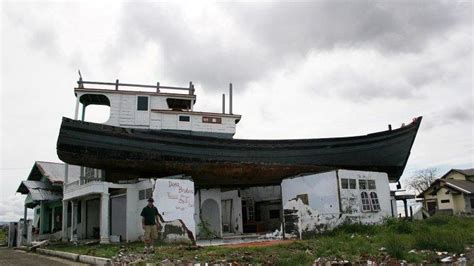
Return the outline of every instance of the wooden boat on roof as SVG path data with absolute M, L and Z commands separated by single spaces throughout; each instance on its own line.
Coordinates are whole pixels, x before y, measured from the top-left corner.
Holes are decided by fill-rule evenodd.
M 194 87 L 190 83 L 189 94 L 170 94 L 162 92 L 159 84 L 156 92 L 135 92 L 118 90 L 86 89 L 82 85 L 93 83 L 80 81 L 80 86 L 75 90 L 78 101 L 85 107 L 91 104 L 103 104 L 111 106 L 111 116 L 105 124 L 94 123 L 77 120 L 77 107 L 75 119 L 63 118 L 57 145 L 57 152 L 60 159 L 67 163 L 106 170 L 106 180 L 111 181 L 142 177 L 147 178 L 184 174 L 192 177 L 197 187 L 237 187 L 280 184 L 282 179 L 304 173 L 314 173 L 337 169 L 344 169 L 386 172 L 391 182 L 397 182 L 404 170 L 422 118 L 418 116 L 412 123 L 400 128 L 361 136 L 334 138 L 283 140 L 256 140 L 234 139 L 235 126 L 240 119 L 240 115 L 229 114 L 193 112 L 193 105 L 195 100 Z M 158 105 L 167 103 L 166 109 Z

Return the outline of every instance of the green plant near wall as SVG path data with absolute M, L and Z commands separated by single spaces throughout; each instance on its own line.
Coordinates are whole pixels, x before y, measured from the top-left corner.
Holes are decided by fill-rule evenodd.
M 198 224 L 199 232 L 199 238 L 213 240 L 211 239 L 216 239 L 217 237 L 216 233 L 210 228 L 210 224 L 206 221 L 201 218 L 201 222 Z

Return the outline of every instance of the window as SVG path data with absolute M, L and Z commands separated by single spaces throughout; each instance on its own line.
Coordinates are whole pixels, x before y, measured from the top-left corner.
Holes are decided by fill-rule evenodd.
M 348 189 L 348 179 L 341 179 L 341 185 L 342 189 Z
M 140 111 L 148 111 L 148 97 L 146 96 L 137 96 L 137 110 Z
M 147 189 L 141 190 L 139 192 L 139 200 L 144 200 L 152 197 L 153 192 L 152 188 Z
M 370 194 L 372 209 L 374 211 L 380 211 L 380 206 L 377 194 L 376 192 L 371 192 Z
M 205 116 L 203 117 L 202 118 L 202 122 L 205 123 L 221 124 L 222 122 L 222 118 L 218 117 L 209 117 Z
M 361 179 L 359 181 L 359 188 L 360 190 L 364 190 L 367 189 L 367 180 Z
M 190 121 L 190 117 L 188 116 L 179 116 L 179 121 L 185 122 L 189 122 Z
M 280 210 L 270 210 L 269 213 L 269 218 L 272 219 L 279 219 L 280 217 Z
M 367 180 L 368 184 L 368 189 L 376 189 L 376 187 L 375 180 Z
M 349 179 L 349 188 L 352 189 L 356 189 L 356 179 Z
M 448 199 L 443 199 L 445 200 L 441 200 L 441 203 L 448 203 L 451 201 Z
M 361 194 L 362 204 L 362 209 L 364 212 L 371 211 L 371 207 L 369 198 L 367 192 L 363 191 Z
M 342 178 L 341 181 L 341 185 L 342 189 L 356 189 L 356 180 L 354 179 L 348 179 Z

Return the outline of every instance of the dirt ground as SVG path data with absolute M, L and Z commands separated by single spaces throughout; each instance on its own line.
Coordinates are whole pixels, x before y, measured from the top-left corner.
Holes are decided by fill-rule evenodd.
M 296 240 L 271 240 L 267 241 L 255 242 L 246 243 L 232 244 L 224 245 L 224 247 L 236 248 L 247 247 L 264 247 L 276 245 L 285 243 L 288 244 L 293 242 Z

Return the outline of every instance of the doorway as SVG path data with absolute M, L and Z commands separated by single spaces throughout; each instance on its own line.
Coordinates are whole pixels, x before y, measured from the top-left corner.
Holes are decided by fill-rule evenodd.
M 221 219 L 222 221 L 222 225 L 223 233 L 233 233 L 232 226 L 232 210 L 233 206 L 232 205 L 232 199 L 228 199 L 226 200 L 222 200 L 221 204 L 222 208 L 222 215 Z

